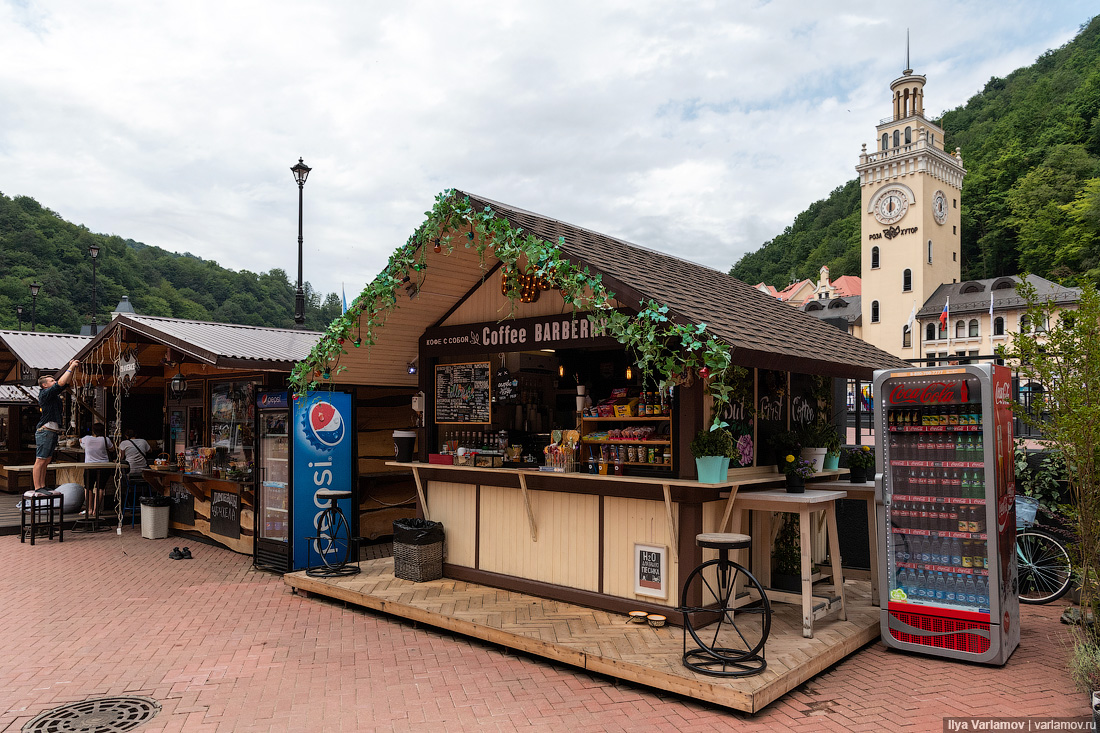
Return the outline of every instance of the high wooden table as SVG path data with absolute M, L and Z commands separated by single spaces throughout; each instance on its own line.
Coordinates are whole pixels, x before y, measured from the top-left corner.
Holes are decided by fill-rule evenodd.
M 89 470 L 116 469 L 116 464 L 112 462 L 62 462 L 60 463 L 51 463 L 49 467 L 56 470 L 57 485 L 68 483 L 77 483 L 85 487 L 85 507 L 87 520 L 90 521 L 93 529 L 97 528 L 96 524 L 100 518 L 100 512 L 103 498 L 101 494 L 102 486 L 98 486 L 98 491 L 89 491 L 85 473 Z
M 836 490 L 806 489 L 804 493 L 787 493 L 784 488 L 759 491 L 740 491 L 733 504 L 733 528 L 741 527 L 745 511 L 754 512 L 752 534 L 757 551 L 752 553 L 752 573 L 768 590 L 769 599 L 774 602 L 801 603 L 803 619 L 803 637 L 813 638 L 813 622 L 839 610 L 839 620 L 847 620 L 843 586 L 843 578 L 835 511 L 835 501 L 846 497 L 846 491 Z M 798 513 L 800 522 L 801 594 L 791 593 L 770 588 L 772 537 L 770 518 L 772 512 Z M 811 514 L 817 511 L 825 512 L 832 573 L 833 596 L 814 595 L 812 577 Z M 767 552 L 758 551 L 767 546 Z

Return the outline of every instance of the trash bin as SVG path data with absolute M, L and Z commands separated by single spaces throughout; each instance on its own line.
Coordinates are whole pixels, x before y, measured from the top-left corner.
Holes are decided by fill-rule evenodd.
M 395 578 L 420 582 L 442 578 L 442 570 L 444 531 L 442 523 L 415 518 L 394 520 L 394 572 Z
M 393 433 L 395 448 L 395 460 L 398 462 L 403 462 L 407 463 L 412 461 L 417 434 L 416 430 L 395 430 Z
M 141 509 L 141 529 L 142 537 L 148 539 L 163 539 L 168 537 L 168 529 L 171 498 L 167 496 L 140 497 Z

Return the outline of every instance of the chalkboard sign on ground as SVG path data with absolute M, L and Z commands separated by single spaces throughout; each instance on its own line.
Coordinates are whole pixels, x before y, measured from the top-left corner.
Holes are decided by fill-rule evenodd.
M 210 533 L 236 539 L 240 538 L 240 524 L 239 520 L 240 506 L 240 498 L 238 494 L 232 492 L 213 490 L 211 494 L 210 513 Z
M 194 497 L 184 484 L 180 482 L 170 482 L 170 496 L 172 500 L 170 507 L 170 521 L 189 526 L 194 526 L 195 520 Z
M 476 424 L 491 424 L 491 369 L 490 362 L 473 362 L 457 364 L 440 364 L 435 367 L 435 415 L 437 424 L 471 423 Z

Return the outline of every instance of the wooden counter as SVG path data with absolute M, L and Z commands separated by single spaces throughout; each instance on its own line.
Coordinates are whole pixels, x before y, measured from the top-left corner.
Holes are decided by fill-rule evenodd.
M 254 485 L 252 481 L 242 482 L 202 475 L 146 469 L 141 476 L 155 491 L 173 497 L 173 502 L 169 525 L 171 529 L 197 532 L 236 552 L 251 555 L 254 549 Z
M 674 478 L 558 473 L 508 468 L 484 468 L 415 463 L 388 463 L 412 470 L 416 482 L 421 516 L 445 525 L 445 576 L 619 612 L 637 609 L 665 613 L 680 605 L 679 581 L 700 563 L 717 555 L 696 547 L 696 534 L 721 531 L 728 524 L 738 491 L 744 487 L 771 488 L 782 486 L 785 478 L 772 468 L 731 471 L 725 482 L 713 484 Z M 665 557 L 660 583 L 639 583 L 635 567 L 641 545 L 654 548 Z M 841 472 L 827 471 L 814 478 L 832 479 Z

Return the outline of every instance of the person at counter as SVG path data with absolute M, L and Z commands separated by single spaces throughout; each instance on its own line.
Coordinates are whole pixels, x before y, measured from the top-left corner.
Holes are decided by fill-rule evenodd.
M 63 418 L 61 396 L 79 365 L 78 361 L 72 360 L 60 378 L 56 379 L 52 376 L 44 376 L 39 379 L 39 403 L 41 410 L 41 416 L 36 426 L 35 440 L 36 446 L 36 457 L 32 472 L 33 487 L 37 492 L 46 489 L 47 468 L 55 454 L 61 429 L 60 425 Z
M 142 471 L 148 469 L 148 455 L 151 449 L 150 444 L 144 439 L 135 437 L 135 429 L 129 428 L 125 430 L 125 437 L 118 445 L 119 452 L 129 466 L 129 476 L 140 479 Z
M 111 460 L 110 455 L 114 450 L 114 445 L 110 439 L 105 436 L 105 427 L 103 423 L 96 422 L 92 425 L 91 434 L 83 437 L 80 442 L 85 454 L 85 463 L 107 463 Z M 102 492 L 108 481 L 111 469 L 89 469 L 85 472 L 87 484 L 86 488 L 91 498 L 89 512 L 98 514 L 99 503 Z

